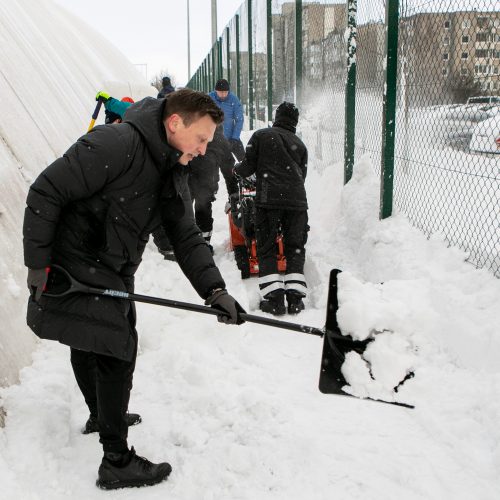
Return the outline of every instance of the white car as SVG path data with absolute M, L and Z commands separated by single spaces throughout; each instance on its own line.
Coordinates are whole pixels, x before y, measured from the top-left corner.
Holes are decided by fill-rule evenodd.
M 480 122 L 475 128 L 473 132 L 469 147 L 471 151 L 483 153 L 493 153 L 500 154 L 500 113 L 490 118 Z

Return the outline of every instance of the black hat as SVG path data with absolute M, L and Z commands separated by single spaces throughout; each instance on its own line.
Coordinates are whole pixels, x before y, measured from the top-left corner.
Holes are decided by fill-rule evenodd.
M 299 111 L 297 107 L 292 103 L 284 101 L 286 102 L 281 103 L 276 110 L 275 117 L 275 121 L 288 123 L 295 127 L 297 125 L 299 117 Z
M 215 86 L 215 90 L 220 91 L 229 91 L 230 89 L 229 82 L 225 79 L 219 79 L 216 84 Z
M 162 85 L 164 86 L 171 85 L 171 81 L 170 77 L 166 76 L 162 78 Z

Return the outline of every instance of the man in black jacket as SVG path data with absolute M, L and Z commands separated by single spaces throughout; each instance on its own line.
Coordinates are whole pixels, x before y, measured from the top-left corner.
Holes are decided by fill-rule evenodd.
M 222 126 L 218 126 L 214 135 L 214 139 L 209 145 L 205 155 L 194 158 L 189 165 L 189 186 L 191 197 L 194 203 L 195 220 L 210 248 L 213 254 L 213 249 L 210 243 L 213 228 L 212 203 L 216 200 L 215 196 L 218 190 L 219 174 L 219 168 L 223 171 L 224 177 L 227 178 L 222 167 L 234 163 L 228 144 L 223 132 Z M 233 176 L 229 175 L 230 182 L 232 182 Z
M 28 284 L 31 294 L 28 304 L 27 323 L 40 338 L 52 339 L 68 345 L 82 357 L 95 359 L 97 374 L 97 414 L 104 455 L 98 474 L 97 486 L 107 489 L 155 484 L 170 475 L 171 467 L 168 463 L 153 464 L 128 448 L 126 416 L 137 352 L 134 303 L 110 297 L 71 294 L 60 297 L 48 297 L 42 293 L 47 281 L 46 268 L 56 264 L 64 268 L 79 281 L 94 287 L 133 292 L 134 278 L 150 233 L 161 224 L 173 245 L 179 266 L 206 304 L 219 310 L 219 322 L 241 324 L 241 306 L 225 291 L 225 284 L 194 221 L 187 183 L 187 163 L 197 156 L 204 154 L 218 124 L 222 122 L 222 114 L 209 97 L 204 94 L 186 89 L 171 94 L 165 99 L 146 98 L 129 108 L 123 123 L 97 127 L 82 137 L 62 156 L 43 171 L 29 189 L 23 229 L 25 264 L 28 268 Z
M 286 310 L 284 299 L 286 294 L 289 314 L 296 314 L 304 309 L 303 299 L 306 295 L 307 288 L 303 271 L 305 259 L 305 247 L 308 232 L 307 199 L 304 183 L 306 178 L 308 153 L 305 145 L 295 133 L 299 115 L 298 109 L 291 103 L 283 102 L 276 110 L 275 120 L 272 127 L 259 130 L 254 133 L 247 144 L 244 161 L 235 167 L 235 174 L 245 178 L 256 173 L 256 225 L 257 255 L 259 262 L 259 285 L 261 297 L 260 310 L 277 315 L 285 314 Z M 276 238 L 280 228 L 283 235 L 284 249 L 286 260 L 286 272 L 283 281 L 277 270 L 276 251 Z

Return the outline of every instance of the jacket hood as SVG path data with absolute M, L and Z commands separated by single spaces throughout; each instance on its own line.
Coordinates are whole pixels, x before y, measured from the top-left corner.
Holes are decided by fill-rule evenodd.
M 150 97 L 146 97 L 129 107 L 126 112 L 123 121 L 132 125 L 138 131 L 151 154 L 155 163 L 160 171 L 175 164 L 183 153 L 169 145 L 167 141 L 165 128 L 162 121 L 163 110 L 167 102 L 165 99 L 157 99 Z
M 296 133 L 296 128 L 293 121 L 285 119 L 281 118 L 283 119 L 277 120 L 273 123 L 273 127 L 277 127 L 285 129 L 290 131 L 294 133 Z

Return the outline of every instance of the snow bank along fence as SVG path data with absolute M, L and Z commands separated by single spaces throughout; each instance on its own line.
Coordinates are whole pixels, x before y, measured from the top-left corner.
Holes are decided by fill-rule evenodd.
M 272 119 L 273 111 L 282 100 L 296 101 L 301 109 L 300 133 L 308 146 L 316 168 L 323 169 L 343 160 L 345 182 L 350 179 L 355 160 L 364 154 L 369 154 L 380 174 L 380 218 L 391 216 L 393 204 L 426 234 L 442 233 L 448 242 L 465 250 L 474 265 L 487 268 L 500 276 L 499 235 L 499 176 L 500 151 L 493 141 L 500 134 L 500 17 L 497 0 L 325 0 L 308 2 L 300 0 L 246 0 L 228 24 L 187 85 L 207 92 L 212 90 L 217 79 L 226 78 L 243 103 L 250 129 L 264 126 Z

